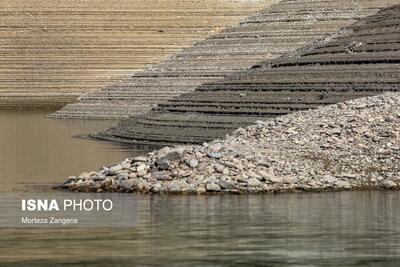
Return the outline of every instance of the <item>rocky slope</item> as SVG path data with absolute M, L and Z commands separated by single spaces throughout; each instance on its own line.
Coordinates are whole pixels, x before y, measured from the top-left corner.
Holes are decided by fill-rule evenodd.
M 233 193 L 248 192 L 328 191 L 335 190 L 377 189 L 383 188 L 398 189 L 400 185 L 400 93 L 387 93 L 382 95 L 354 100 L 307 111 L 303 111 L 263 121 L 258 121 L 256 125 L 238 129 L 224 139 L 198 145 L 181 146 L 173 148 L 167 147 L 140 157 L 126 160 L 118 164 L 101 168 L 98 172 L 83 173 L 77 177 L 69 177 L 62 187 L 73 191 L 94 192 L 119 192 L 188 193 L 229 192 Z
M 236 73 L 218 81 L 200 86 L 194 91 L 179 96 L 163 103 L 144 116 L 134 116 L 95 136 L 103 139 L 136 143 L 199 143 L 221 137 L 239 127 L 251 124 L 258 120 L 316 107 L 320 105 L 327 105 L 364 96 L 376 95 L 384 91 L 400 91 L 400 6 L 392 6 L 381 11 L 358 22 L 323 42 L 306 47 L 273 61 L 259 62 L 250 70 Z
M 152 64 L 157 63 L 166 56 L 175 53 L 212 33 L 220 31 L 222 27 L 231 26 L 268 5 L 268 1 L 262 0 L 247 1 L 223 0 L 190 1 L 184 0 L 117 0 L 54 1 L 34 0 L 0 0 L 0 49 L 1 53 L 0 68 L 0 108 L 21 107 L 55 106 L 60 107 L 75 100 L 85 92 L 98 90 Z
M 150 110 L 154 106 L 183 93 L 192 91 L 200 85 L 218 80 L 234 72 L 247 69 L 261 60 L 274 59 L 288 52 L 304 46 L 318 39 L 322 39 L 361 18 L 375 13 L 381 8 L 397 3 L 393 0 L 362 0 L 358 1 L 340 0 L 283 0 L 249 18 L 236 27 L 232 27 L 195 44 L 195 45 L 148 69 L 137 73 L 131 77 L 97 92 L 87 94 L 77 103 L 66 106 L 60 111 L 52 115 L 53 118 L 70 118 L 115 119 Z

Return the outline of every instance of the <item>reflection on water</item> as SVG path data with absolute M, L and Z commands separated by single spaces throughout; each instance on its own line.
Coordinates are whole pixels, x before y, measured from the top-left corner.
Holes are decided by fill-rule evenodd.
M 25 189 L 27 184 L 35 185 L 61 183 L 67 176 L 79 174 L 84 171 L 96 170 L 103 164 L 118 162 L 127 157 L 143 153 L 143 149 L 123 147 L 104 142 L 99 142 L 71 137 L 75 135 L 91 133 L 112 125 L 111 121 L 103 121 L 51 120 L 43 117 L 52 111 L 6 111 L 0 110 L 0 191 L 9 191 L 15 189 Z
M 399 192 L 346 192 L 344 193 L 260 195 L 186 196 L 153 196 L 130 194 L 125 195 L 137 203 L 138 211 L 136 227 L 129 228 L 100 229 L 96 228 L 84 229 L 0 229 L 0 262 L 7 266 L 55 266 L 55 263 L 78 266 L 152 266 L 156 265 L 171 266 L 400 266 L 400 209 L 398 205 L 400 198 Z

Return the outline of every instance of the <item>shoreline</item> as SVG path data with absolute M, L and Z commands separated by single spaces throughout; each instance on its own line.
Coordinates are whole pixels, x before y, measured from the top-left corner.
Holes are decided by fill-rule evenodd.
M 265 121 L 258 121 L 256 125 L 238 129 L 224 139 L 198 145 L 189 145 L 163 148 L 138 157 L 126 159 L 122 162 L 102 168 L 97 171 L 85 172 L 78 176 L 70 176 L 60 188 L 80 192 L 129 192 L 187 194 L 243 193 L 312 192 L 388 189 L 396 190 L 400 189 L 400 103 L 400 93 L 387 93 L 379 96 L 363 98 L 307 111 L 299 112 Z

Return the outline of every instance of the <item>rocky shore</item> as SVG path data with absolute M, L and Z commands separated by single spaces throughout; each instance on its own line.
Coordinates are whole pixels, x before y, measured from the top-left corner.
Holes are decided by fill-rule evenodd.
M 124 192 L 200 194 L 221 192 L 244 193 L 353 190 L 368 189 L 400 189 L 400 93 L 387 93 L 377 96 L 357 99 L 312 110 L 298 112 L 264 121 L 258 121 L 255 125 L 238 129 L 224 139 L 198 145 L 190 145 L 174 147 L 166 147 L 143 156 L 127 159 L 120 163 L 105 167 L 93 172 L 83 173 L 77 177 L 69 177 L 61 188 L 82 192 Z

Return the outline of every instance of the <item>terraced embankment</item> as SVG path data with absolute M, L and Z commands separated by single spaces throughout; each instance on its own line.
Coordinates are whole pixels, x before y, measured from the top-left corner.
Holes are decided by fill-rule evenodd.
M 143 117 L 132 117 L 97 135 L 96 137 L 125 142 L 197 143 L 222 137 L 234 129 L 253 123 L 258 120 L 335 103 L 346 100 L 375 95 L 385 91 L 400 91 L 400 4 L 381 11 L 358 22 L 345 30 L 338 36 L 322 44 L 303 49 L 300 55 L 293 54 L 276 60 L 255 65 L 253 69 L 230 76 L 217 82 L 202 85 L 196 91 L 187 93 L 168 101 Z
M 0 0 L 0 108 L 51 106 L 59 107 L 75 100 L 85 92 L 99 90 L 108 84 L 113 84 L 122 78 L 151 64 L 157 63 L 167 55 L 177 52 L 223 27 L 233 25 L 266 6 L 269 1 L 261 0 L 248 1 L 222 0 L 190 1 L 184 0 L 120 0 L 50 1 L 36 0 Z
M 130 78 L 106 88 L 100 91 L 88 94 L 78 103 L 66 106 L 51 117 L 58 118 L 89 118 L 112 119 L 126 117 L 135 113 L 148 111 L 157 104 L 186 92 L 192 91 L 201 84 L 213 82 L 235 72 L 247 69 L 261 60 L 274 59 L 288 52 L 304 46 L 315 40 L 324 38 L 344 27 L 352 24 L 355 20 L 375 13 L 381 8 L 398 2 L 391 0 L 363 0 L 359 1 L 337 0 L 283 0 L 249 18 L 238 26 L 229 28 L 204 40 L 145 71 L 138 72 Z

